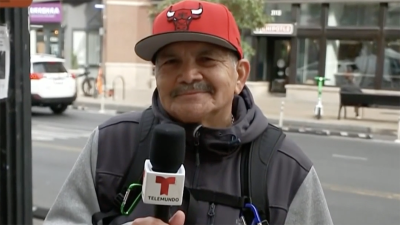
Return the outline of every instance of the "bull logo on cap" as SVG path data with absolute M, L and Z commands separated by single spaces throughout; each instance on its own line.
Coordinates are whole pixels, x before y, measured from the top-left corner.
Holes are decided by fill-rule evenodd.
M 203 11 L 203 9 L 201 3 L 199 3 L 199 8 L 197 9 L 180 9 L 173 11 L 171 6 L 167 12 L 167 17 L 168 21 L 172 21 L 174 24 L 176 32 L 177 31 L 184 31 L 189 30 L 189 26 L 192 20 L 200 18 Z

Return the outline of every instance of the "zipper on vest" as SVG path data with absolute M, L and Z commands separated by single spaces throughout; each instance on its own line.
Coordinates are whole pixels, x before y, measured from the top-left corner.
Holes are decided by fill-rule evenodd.
M 200 132 L 197 130 L 194 135 L 194 144 L 196 153 L 195 154 L 195 164 L 196 166 L 194 178 L 192 184 L 193 182 L 193 187 L 196 188 L 197 186 L 200 163 L 199 146 Z
M 215 207 L 216 207 L 214 203 L 211 203 L 207 214 L 208 218 L 208 220 L 207 225 L 214 225 L 215 211 Z

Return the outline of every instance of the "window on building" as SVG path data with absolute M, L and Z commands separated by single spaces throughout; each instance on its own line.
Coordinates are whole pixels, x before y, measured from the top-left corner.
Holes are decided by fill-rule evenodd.
M 36 29 L 36 52 L 34 53 L 38 53 L 41 54 L 46 53 L 45 41 L 45 37 L 44 30 L 43 28 L 39 29 Z
M 53 29 L 49 31 L 50 38 L 49 36 L 50 47 L 49 45 L 50 50 L 50 54 L 55 55 L 59 57 L 61 56 L 59 42 L 59 30 L 57 29 Z
M 300 38 L 298 41 L 297 62 L 296 79 L 296 83 L 305 84 L 315 84 L 314 77 L 319 76 L 319 52 L 320 48 L 318 39 Z
M 72 36 L 73 50 L 71 53 L 71 66 L 73 69 L 77 69 L 78 67 L 82 67 L 86 65 L 86 53 L 87 49 L 86 42 L 86 31 L 76 30 L 72 32 Z
M 87 46 L 88 52 L 87 51 L 88 56 L 88 64 L 91 65 L 99 65 L 101 62 L 101 53 L 102 55 L 101 48 L 101 38 L 98 31 L 97 30 L 95 31 L 89 31 L 87 35 L 88 42 L 88 48 Z
M 394 90 L 400 90 L 400 38 L 398 39 L 392 39 L 386 40 L 384 63 L 384 65 L 383 74 L 381 88 L 383 89 Z
M 301 4 L 300 7 L 300 19 L 299 24 L 302 26 L 320 26 L 321 16 L 321 11 L 322 5 L 320 4 Z
M 325 77 L 330 80 L 324 83 L 327 85 L 342 86 L 351 82 L 359 87 L 373 89 L 374 89 L 377 60 L 377 49 L 375 41 L 371 40 L 329 40 L 327 42 L 325 72 Z
M 256 63 L 257 70 L 256 68 L 257 73 L 255 77 L 255 81 L 266 81 L 267 79 L 267 58 L 266 60 L 267 54 L 265 54 L 266 51 L 267 53 L 269 49 L 267 49 L 267 38 L 259 38 L 257 51 L 259 52 L 258 55 L 258 60 Z
M 388 10 L 386 24 L 389 27 L 395 27 L 400 28 L 400 2 L 398 3 L 388 3 Z
M 379 12 L 379 3 L 331 3 L 329 6 L 328 22 L 328 26 L 336 27 L 341 26 L 365 26 L 363 27 L 370 26 L 378 26 Z
M 266 2 L 265 5 L 265 13 L 270 17 L 271 21 L 271 23 L 291 23 L 293 22 L 291 10 L 292 8 L 291 4 L 283 3 L 270 3 Z

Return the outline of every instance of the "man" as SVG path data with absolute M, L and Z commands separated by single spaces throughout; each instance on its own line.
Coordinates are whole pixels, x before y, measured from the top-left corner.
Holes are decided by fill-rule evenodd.
M 340 92 L 343 93 L 348 93 L 363 94 L 362 90 L 359 86 L 355 84 L 354 79 L 354 72 L 355 72 L 353 67 L 349 65 L 346 70 L 345 75 L 344 73 L 345 82 L 340 88 Z M 359 110 L 362 105 L 359 105 L 354 107 L 354 111 L 355 113 L 356 119 L 361 119 L 361 117 L 359 113 Z
M 240 165 L 242 156 L 249 151 L 249 147 L 270 125 L 259 108 L 255 104 L 251 94 L 245 83 L 250 73 L 250 64 L 243 56 L 238 28 L 232 15 L 225 6 L 202 1 L 188 0 L 177 3 L 161 12 L 155 20 L 153 26 L 153 34 L 137 43 L 135 50 L 138 56 L 155 64 L 155 72 L 157 87 L 153 95 L 151 111 L 144 111 L 153 114 L 159 123 L 176 123 L 185 128 L 187 136 L 186 154 L 184 164 L 186 172 L 186 186 L 195 189 L 205 189 L 237 196 L 241 196 Z M 77 161 L 48 215 L 45 225 L 56 224 L 90 224 L 92 215 L 100 210 L 105 212 L 112 208 L 112 201 L 124 174 L 132 165 L 128 159 L 132 157 L 134 149 L 120 146 L 121 141 L 130 146 L 137 146 L 129 142 L 138 142 L 133 129 L 142 123 L 140 112 L 128 117 L 116 116 L 95 130 Z M 320 182 L 311 162 L 294 142 L 285 138 L 269 164 L 268 174 L 256 174 L 258 178 L 266 175 L 268 182 L 268 191 L 270 218 L 270 224 L 284 224 L 331 225 L 332 221 Z M 239 209 L 207 202 L 199 201 L 194 224 L 212 224 L 218 225 L 236 224 L 239 213 Z M 140 202 L 130 215 L 113 220 L 115 224 L 154 225 L 166 224 L 153 217 L 153 207 Z M 187 221 L 192 217 L 182 211 L 174 210 L 169 225 L 193 224 Z M 126 132 L 119 132 L 123 127 Z M 271 146 L 260 146 L 266 149 Z

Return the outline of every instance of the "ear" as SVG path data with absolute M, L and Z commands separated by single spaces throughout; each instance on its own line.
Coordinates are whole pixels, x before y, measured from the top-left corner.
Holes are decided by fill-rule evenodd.
M 250 64 L 248 60 L 246 59 L 242 59 L 238 61 L 236 69 L 238 77 L 237 75 L 237 77 L 235 90 L 235 94 L 239 94 L 243 89 L 246 82 L 250 73 Z

